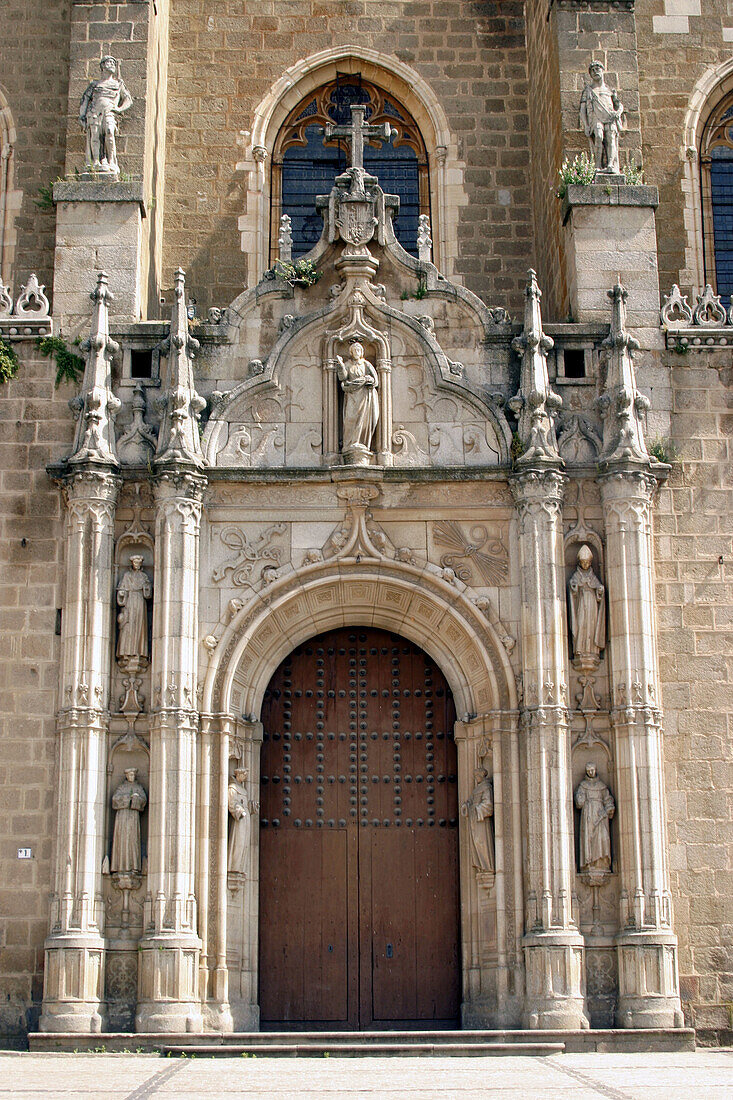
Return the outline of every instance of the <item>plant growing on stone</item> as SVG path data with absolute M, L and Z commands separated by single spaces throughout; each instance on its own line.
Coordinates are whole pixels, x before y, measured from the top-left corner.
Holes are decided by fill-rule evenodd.
M 291 286 L 312 286 L 321 279 L 322 272 L 317 269 L 311 260 L 301 259 L 292 262 L 277 260 L 273 269 L 276 276 L 286 282 Z
M 643 169 L 641 164 L 637 164 L 633 161 L 622 166 L 622 172 L 624 176 L 624 182 L 628 185 L 639 185 L 643 184 Z
M 671 465 L 680 461 L 681 457 L 681 453 L 672 439 L 668 437 L 657 437 L 648 445 L 649 454 L 660 462 Z
M 17 373 L 19 369 L 19 362 L 17 354 L 11 344 L 4 339 L 0 337 L 0 384 L 4 383 L 14 377 Z
M 78 355 L 72 352 L 61 337 L 56 336 L 38 337 L 36 344 L 42 355 L 55 361 L 56 367 L 55 388 L 59 387 L 63 381 L 78 385 L 82 381 L 84 370 L 84 360 Z
M 565 157 L 559 172 L 560 182 L 556 193 L 558 198 L 563 199 L 567 194 L 570 185 L 587 185 L 593 182 L 596 170 L 596 166 L 587 153 L 583 152 L 575 156 L 572 161 Z
M 519 458 L 525 453 L 525 446 L 518 432 L 513 432 L 510 450 L 510 455 L 513 466 Z

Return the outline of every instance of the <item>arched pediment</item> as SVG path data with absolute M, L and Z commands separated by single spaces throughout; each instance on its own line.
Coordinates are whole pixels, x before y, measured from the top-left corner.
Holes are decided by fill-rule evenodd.
M 425 304 L 425 314 L 416 316 L 388 303 L 366 286 L 355 292 L 332 295 L 330 302 L 304 315 L 284 314 L 280 321 L 279 332 L 266 359 L 249 363 L 250 376 L 216 400 L 204 437 L 204 449 L 210 465 L 256 467 L 299 467 L 329 464 L 328 430 L 323 428 L 330 414 L 322 375 L 348 336 L 355 308 L 361 320 L 351 325 L 367 342 L 367 355 L 391 363 L 383 383 L 391 388 L 392 432 L 387 444 L 396 466 L 507 465 L 512 437 L 507 420 L 497 403 L 478 382 L 480 372 L 448 357 L 437 338 L 430 303 Z M 462 322 L 474 346 L 479 346 L 484 329 L 470 313 Z
M 206 674 L 202 706 L 203 712 L 259 716 L 263 695 L 271 675 L 283 658 L 303 640 L 338 626 L 376 626 L 400 634 L 422 647 L 440 666 L 452 690 L 460 718 L 517 708 L 516 684 L 508 657 L 493 627 L 479 608 L 445 581 L 426 570 L 401 562 L 349 562 L 342 560 L 336 563 L 318 563 L 295 570 L 251 597 L 232 618 L 213 651 Z

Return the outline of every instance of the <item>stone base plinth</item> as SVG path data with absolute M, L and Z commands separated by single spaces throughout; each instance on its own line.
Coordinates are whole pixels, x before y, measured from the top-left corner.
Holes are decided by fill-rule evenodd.
M 53 196 L 56 207 L 56 246 L 54 270 L 54 315 L 64 322 L 64 333 L 73 337 L 87 326 L 90 311 L 89 298 L 98 270 L 106 270 L 114 300 L 115 319 L 139 321 L 146 307 L 146 259 L 143 255 L 145 206 L 142 183 L 125 183 L 112 180 L 93 181 L 65 181 L 54 184 Z
M 144 938 L 140 943 L 138 997 L 135 1025 L 136 1032 L 163 1034 L 180 1033 L 197 1034 L 203 1031 L 204 1023 L 197 990 L 200 947 L 199 938 L 184 934 L 161 933 Z
M 653 187 L 608 183 L 569 186 L 562 210 L 565 238 L 568 284 L 572 316 L 576 322 L 607 322 L 611 313 L 607 293 L 619 279 L 629 292 L 628 310 L 629 326 L 639 335 L 638 330 L 659 330 L 659 288 L 655 210 L 658 204 L 658 191 Z
M 526 987 L 524 1017 L 525 1026 L 533 1030 L 538 1029 L 576 1030 L 589 1028 L 585 1007 L 583 960 L 583 938 L 575 932 L 533 932 L 525 936 L 523 943 L 526 973 Z
M 617 937 L 619 980 L 619 997 L 617 1011 L 617 1025 L 626 1028 L 675 1028 L 685 1026 L 679 994 L 676 936 L 668 932 L 625 932 Z
M 50 936 L 45 945 L 45 968 L 43 1008 L 38 1027 L 43 1032 L 86 1034 L 99 1034 L 106 1023 L 107 1007 L 103 999 L 104 981 L 104 942 L 100 936 L 86 934 Z

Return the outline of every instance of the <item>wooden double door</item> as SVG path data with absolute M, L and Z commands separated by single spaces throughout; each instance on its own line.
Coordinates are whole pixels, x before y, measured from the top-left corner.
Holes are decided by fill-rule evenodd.
M 262 1027 L 364 1028 L 455 1025 L 460 1009 L 457 764 L 453 735 L 454 705 L 445 678 L 429 656 L 404 639 L 379 629 L 332 630 L 301 645 L 282 663 L 270 683 L 263 706 L 264 737 L 261 776 L 259 995 Z

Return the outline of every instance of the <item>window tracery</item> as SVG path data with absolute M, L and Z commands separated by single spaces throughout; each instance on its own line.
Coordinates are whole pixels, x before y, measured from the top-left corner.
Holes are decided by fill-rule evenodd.
M 733 94 L 729 93 L 717 105 L 708 118 L 702 136 L 700 152 L 700 165 L 703 223 L 703 243 L 706 280 L 712 284 L 720 296 L 730 296 L 733 292 Z
M 365 168 L 377 176 L 384 191 L 400 196 L 400 213 L 395 222 L 395 234 L 404 248 L 416 257 L 418 221 L 420 214 L 430 214 L 430 195 L 427 151 L 420 131 L 409 111 L 390 94 L 358 73 L 342 74 L 337 73 L 336 77 L 307 94 L 292 110 L 279 131 L 273 151 L 271 180 L 270 261 L 277 256 L 277 233 L 281 215 L 288 214 L 292 220 L 293 258 L 301 257 L 316 244 L 321 235 L 322 219 L 315 209 L 315 196 L 330 193 L 334 178 L 347 166 L 347 149 L 342 139 L 325 140 L 325 125 L 349 123 L 351 104 L 362 103 L 366 105 L 366 117 L 371 124 L 389 123 L 398 133 L 386 143 L 370 141 L 364 149 Z

